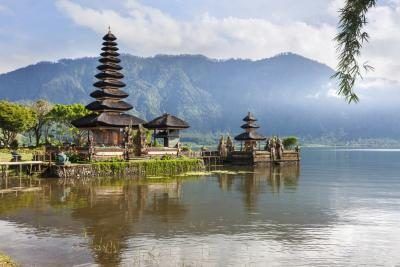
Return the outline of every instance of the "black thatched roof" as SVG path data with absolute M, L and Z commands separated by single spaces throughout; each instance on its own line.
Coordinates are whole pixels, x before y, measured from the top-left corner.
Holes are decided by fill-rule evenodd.
M 104 46 L 112 46 L 113 47 L 118 45 L 116 42 L 112 41 L 106 41 L 101 44 Z
M 115 71 L 122 70 L 122 67 L 116 64 L 112 63 L 106 63 L 108 64 L 103 64 L 98 66 L 97 69 L 101 71 Z
M 106 41 L 115 41 L 117 39 L 111 32 L 110 30 L 106 35 L 103 36 L 103 40 Z
M 144 127 L 148 128 L 149 129 L 181 129 L 190 128 L 189 124 L 181 119 L 167 113 L 166 113 L 161 116 L 154 119 L 145 124 Z
M 108 113 L 102 113 L 100 114 L 91 114 L 76 120 L 72 121 L 73 125 L 78 128 L 89 128 L 102 126 L 107 127 L 115 127 L 119 128 L 128 126 L 132 126 L 134 127 L 145 123 L 145 121 L 137 117 L 128 114 Z
M 243 121 L 248 122 L 252 122 L 257 121 L 257 120 L 250 111 L 249 113 L 248 111 L 248 115 L 244 118 L 243 117 Z
M 102 47 L 101 50 L 104 51 L 118 51 L 119 49 L 118 47 L 114 46 L 104 46 L 106 47 Z
M 102 57 L 99 59 L 99 63 L 100 62 L 104 64 L 111 63 L 120 63 L 121 61 L 121 60 L 115 57 L 109 56 L 107 57 Z
M 250 122 L 246 123 L 242 125 L 241 126 L 242 129 L 253 129 L 260 128 L 260 126 L 259 126 L 254 122 Z
M 124 75 L 118 72 L 114 71 L 104 71 L 95 75 L 96 78 L 99 79 L 120 79 L 124 78 Z
M 249 141 L 253 140 L 254 141 L 259 141 L 264 140 L 267 138 L 263 136 L 254 131 L 252 132 L 245 132 L 236 136 L 234 139 L 238 141 Z
M 129 96 L 129 94 L 123 91 L 118 89 L 106 88 L 102 90 L 97 90 L 91 93 L 90 96 L 94 98 L 102 98 L 106 97 L 113 98 L 111 97 L 118 98 L 125 98 Z
M 119 87 L 121 88 L 126 86 L 125 83 L 122 82 L 115 79 L 107 79 L 105 80 L 100 80 L 92 85 L 98 88 L 113 87 Z
M 129 104 L 123 101 L 107 100 L 109 99 L 105 100 L 101 100 L 95 101 L 91 103 L 86 106 L 87 109 L 93 111 L 111 110 L 120 111 L 126 111 L 132 109 L 133 107 Z
M 107 52 L 102 52 L 100 55 L 100 56 L 105 57 L 111 57 L 109 56 L 114 57 L 118 57 L 120 54 L 118 52 L 112 51 L 105 51 Z

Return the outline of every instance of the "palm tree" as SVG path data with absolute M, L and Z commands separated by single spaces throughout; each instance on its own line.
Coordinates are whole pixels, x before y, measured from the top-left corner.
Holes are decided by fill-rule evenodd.
M 364 42 L 368 42 L 369 37 L 368 33 L 364 31 L 364 28 L 367 23 L 366 15 L 369 9 L 376 5 L 376 0 L 346 0 L 345 6 L 339 10 L 340 15 L 339 28 L 339 32 L 335 38 L 337 45 L 338 61 L 337 70 L 334 77 L 338 78 L 339 85 L 338 94 L 345 97 L 345 98 L 348 103 L 360 101 L 354 90 L 355 81 L 359 78 L 362 78 L 362 69 L 369 70 L 374 69 L 366 63 L 362 64 L 359 63 L 359 57 L 361 53 L 361 49 Z

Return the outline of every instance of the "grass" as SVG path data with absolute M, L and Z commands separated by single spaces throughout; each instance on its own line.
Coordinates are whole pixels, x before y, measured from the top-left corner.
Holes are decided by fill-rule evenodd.
M 0 267 L 15 267 L 20 266 L 14 262 L 10 257 L 4 254 L 3 255 L 0 251 Z
M 1 152 L 0 150 L 0 162 L 9 162 L 11 160 L 12 156 L 11 157 L 11 152 L 2 150 Z M 23 162 L 24 161 L 31 161 L 33 157 L 33 152 L 22 152 L 21 154 Z
M 20 148 L 16 150 L 22 157 L 22 161 L 31 161 L 35 152 L 44 151 L 43 148 Z M 3 148 L 1 149 L 0 150 L 0 162 L 9 162 L 11 159 L 12 158 L 11 153 L 12 150 L 11 149 Z

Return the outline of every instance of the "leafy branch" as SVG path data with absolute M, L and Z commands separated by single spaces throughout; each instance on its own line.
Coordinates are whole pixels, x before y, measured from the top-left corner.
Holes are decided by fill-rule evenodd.
M 361 49 L 364 43 L 369 41 L 369 34 L 363 30 L 367 22 L 366 14 L 370 8 L 376 6 L 376 0 L 346 0 L 345 6 L 339 10 L 340 15 L 339 28 L 339 32 L 334 40 L 337 42 L 337 51 L 339 60 L 336 73 L 332 76 L 339 79 L 339 84 L 338 95 L 344 96 L 348 103 L 360 101 L 357 95 L 354 91 L 354 86 L 357 78 L 362 78 L 361 69 L 368 71 L 374 69 L 367 63 L 365 63 L 360 66 L 358 59 L 361 54 Z

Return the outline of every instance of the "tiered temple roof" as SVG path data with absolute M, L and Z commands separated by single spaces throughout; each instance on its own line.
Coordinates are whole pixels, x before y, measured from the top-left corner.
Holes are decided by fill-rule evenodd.
M 255 129 L 259 128 L 259 127 L 256 123 L 257 119 L 249 112 L 248 111 L 248 115 L 242 120 L 246 122 L 240 127 L 246 130 L 245 132 L 240 134 L 235 137 L 235 140 L 240 141 L 259 141 L 264 140 L 267 138 L 257 133 Z
M 117 64 L 120 62 L 117 43 L 115 42 L 117 38 L 110 31 L 102 38 L 104 39 L 101 56 L 99 60 L 100 64 L 97 68 L 100 72 L 94 76 L 99 80 L 92 85 L 98 89 L 89 95 L 97 100 L 87 105 L 86 108 L 94 113 L 79 119 L 72 122 L 73 125 L 79 128 L 90 128 L 100 126 L 114 127 L 137 126 L 146 122 L 141 119 L 123 112 L 133 109 L 131 105 L 122 100 L 130 95 L 120 89 L 126 86 L 120 79 L 125 76 L 119 72 L 123 68 Z

